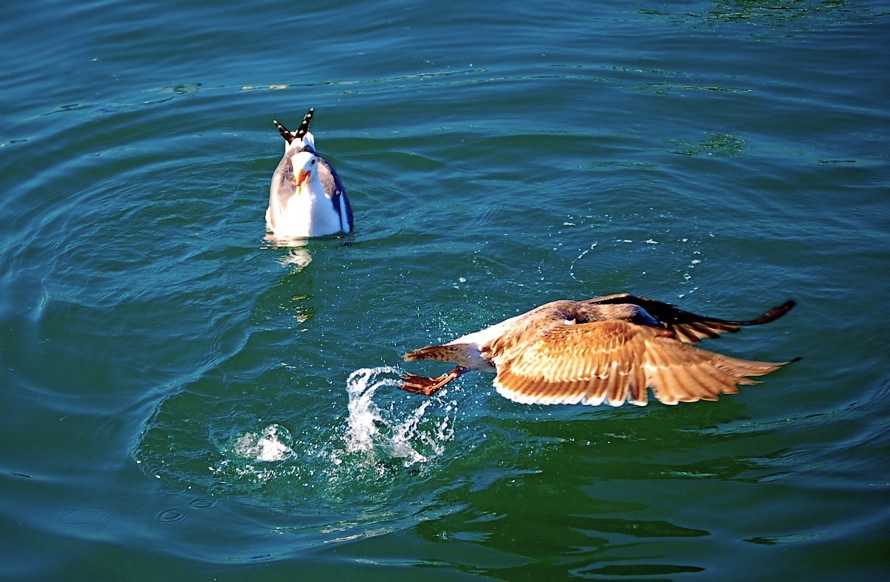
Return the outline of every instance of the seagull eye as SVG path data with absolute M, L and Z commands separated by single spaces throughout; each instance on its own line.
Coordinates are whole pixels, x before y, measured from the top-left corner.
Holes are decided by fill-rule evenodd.
M 312 159 L 311 162 L 312 165 L 315 165 L 316 164 L 316 160 L 314 159 Z

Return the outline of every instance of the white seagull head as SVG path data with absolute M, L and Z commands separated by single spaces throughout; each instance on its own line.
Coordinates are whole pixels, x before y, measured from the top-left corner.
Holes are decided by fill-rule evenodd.
M 293 176 L 290 181 L 295 187 L 298 195 L 305 192 L 324 193 L 319 176 L 318 158 L 314 151 L 311 147 L 304 147 L 290 156 L 290 159 L 293 171 Z

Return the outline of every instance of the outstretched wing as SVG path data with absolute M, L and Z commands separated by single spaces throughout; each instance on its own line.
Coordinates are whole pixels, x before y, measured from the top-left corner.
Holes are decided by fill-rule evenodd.
M 520 403 L 600 405 L 604 402 L 616 407 L 626 402 L 644 406 L 648 401 L 647 387 L 652 387 L 655 397 L 665 404 L 717 399 L 719 394 L 736 393 L 738 385 L 755 383 L 748 377 L 764 375 L 780 367 L 781 363 L 754 362 L 725 356 L 697 348 L 669 337 L 667 331 L 618 320 L 554 327 L 531 342 L 494 355 L 493 359 L 498 371 L 494 384 L 501 395 Z
M 688 343 L 696 343 L 701 339 L 718 337 L 722 333 L 736 332 L 743 326 L 759 325 L 773 321 L 781 317 L 795 306 L 795 302 L 790 300 L 768 311 L 759 317 L 749 320 L 727 320 L 699 315 L 679 309 L 669 304 L 648 298 L 625 294 L 617 294 L 591 299 L 586 302 L 593 304 L 629 304 L 638 305 L 667 328 L 681 341 Z

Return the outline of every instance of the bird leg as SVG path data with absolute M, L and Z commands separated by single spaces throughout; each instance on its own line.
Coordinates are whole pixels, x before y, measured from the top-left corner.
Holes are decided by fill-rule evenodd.
M 401 377 L 403 383 L 399 386 L 401 389 L 412 393 L 430 396 L 451 381 L 457 378 L 464 373 L 470 371 L 470 368 L 460 366 L 456 366 L 454 369 L 447 373 L 435 378 L 426 377 L 410 374 L 406 374 Z

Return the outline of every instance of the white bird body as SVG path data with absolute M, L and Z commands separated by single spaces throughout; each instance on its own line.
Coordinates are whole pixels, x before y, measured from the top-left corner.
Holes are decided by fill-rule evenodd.
M 314 136 L 307 131 L 314 111 L 310 109 L 297 132 L 292 132 L 275 122 L 286 143 L 284 155 L 273 175 L 270 190 L 270 202 L 265 216 L 267 229 L 275 239 L 305 238 L 351 232 L 353 228 L 353 217 L 351 207 L 342 184 L 333 168 L 316 153 Z

